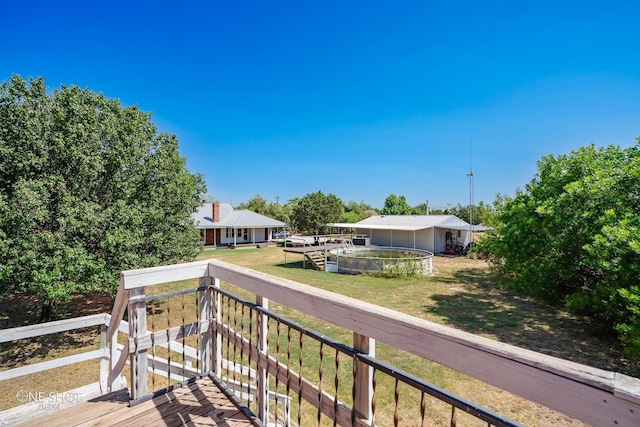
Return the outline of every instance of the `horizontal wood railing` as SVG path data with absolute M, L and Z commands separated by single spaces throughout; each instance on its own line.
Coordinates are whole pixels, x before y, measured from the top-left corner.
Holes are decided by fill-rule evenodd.
M 100 359 L 100 372 L 99 381 L 56 393 L 57 396 L 64 396 L 64 399 L 55 400 L 53 406 L 58 409 L 104 394 L 108 392 L 107 381 L 109 370 L 110 355 L 106 337 L 107 325 L 110 321 L 111 314 L 97 314 L 87 316 L 26 326 L 0 330 L 0 343 L 6 343 L 97 326 L 101 326 L 100 334 L 101 338 L 100 349 L 90 350 L 67 356 L 59 357 L 53 359 L 0 371 L 0 381 L 13 379 L 95 359 Z M 20 390 L 24 394 L 22 399 L 15 400 L 22 405 L 0 412 L 0 425 L 11 424 L 27 420 L 39 416 L 38 407 L 43 404 L 39 392 L 35 394 L 26 390 Z M 126 380 L 118 375 L 114 380 L 113 389 L 126 387 Z M 115 352 L 119 351 L 115 339 L 112 343 Z M 83 382 L 84 378 L 77 378 L 78 384 Z M 48 393 L 44 402 L 50 401 Z
M 0 343 L 46 335 L 78 329 L 86 327 L 95 326 L 105 324 L 107 318 L 111 316 L 107 314 L 96 314 L 87 316 L 31 325 L 7 329 L 0 330 Z
M 107 314 L 98 314 L 88 316 L 57 321 L 8 329 L 0 330 L 0 343 L 8 342 L 75 330 L 100 325 L 106 326 L 107 319 L 111 316 Z M 108 358 L 106 344 L 99 349 L 88 351 L 72 355 L 6 370 L 0 372 L 0 381 L 15 378 L 26 375 L 98 358 Z
M 76 330 L 94 326 L 102 326 L 100 349 L 87 351 L 68 356 L 59 357 L 54 359 L 0 371 L 0 381 L 57 368 L 94 359 L 101 359 L 99 387 L 102 393 L 107 392 L 107 378 L 109 371 L 109 363 L 110 355 L 107 340 L 107 326 L 111 321 L 111 314 L 98 314 L 38 324 L 0 330 L 0 343 L 3 343 Z M 113 322 L 120 331 L 128 323 L 122 322 Z M 113 342 L 114 351 L 118 351 L 123 347 L 117 345 L 115 338 Z
M 123 272 L 107 337 L 113 337 L 115 325 L 121 319 L 126 307 L 130 307 L 129 319 L 137 318 L 146 333 L 145 307 L 143 301 L 131 305 L 128 300 L 143 297 L 145 286 L 196 278 L 200 279 L 200 286 L 219 287 L 221 280 L 255 294 L 263 307 L 267 308 L 270 300 L 351 331 L 365 340 L 375 340 L 432 361 L 590 424 L 601 426 L 640 426 L 640 380 L 614 372 L 599 369 L 560 359 L 484 338 L 355 299 L 217 260 L 208 260 L 192 263 Z M 132 358 L 146 353 L 152 344 L 149 336 L 134 337 L 135 328 L 124 352 Z M 203 316 L 200 323 L 189 326 L 201 333 L 211 326 L 224 323 L 224 319 L 216 318 L 210 324 Z M 216 333 L 217 337 L 211 337 L 214 350 L 203 348 L 201 353 L 205 359 L 212 352 L 221 351 L 216 347 L 223 333 Z M 146 359 L 138 368 L 137 375 L 146 375 L 148 368 Z M 113 362 L 114 369 L 108 379 L 118 375 L 123 363 Z M 201 369 L 220 369 L 203 359 Z M 246 346 L 246 350 L 259 358 L 268 357 Z M 242 340 L 236 337 L 230 339 L 242 347 Z M 136 359 L 132 364 L 132 369 L 140 362 Z M 208 304 L 216 304 L 215 296 Z M 169 339 L 179 336 L 171 332 Z M 235 336 L 227 328 L 229 337 Z

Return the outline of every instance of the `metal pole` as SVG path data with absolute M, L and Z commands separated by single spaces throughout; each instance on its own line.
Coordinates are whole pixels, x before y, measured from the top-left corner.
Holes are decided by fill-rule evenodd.
M 469 194 L 470 192 L 469 199 L 470 200 L 469 207 L 470 223 L 469 234 L 470 232 L 469 239 L 469 243 L 473 242 L 473 207 L 474 199 L 473 201 L 474 185 L 474 175 L 472 171 L 472 155 L 471 136 L 469 141 L 470 153 L 470 172 L 466 175 L 470 178 L 469 185 Z

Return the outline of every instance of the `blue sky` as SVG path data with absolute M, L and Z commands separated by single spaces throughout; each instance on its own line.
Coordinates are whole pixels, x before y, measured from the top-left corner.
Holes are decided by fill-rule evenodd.
M 152 113 L 159 130 L 176 134 L 190 171 L 203 173 L 211 196 L 236 205 L 257 195 L 279 203 L 317 191 L 381 208 L 388 194 L 404 195 L 411 206 L 425 202 L 437 207 L 469 202 L 470 150 L 475 178 L 475 201 L 493 202 L 496 193 L 514 194 L 535 176 L 537 160 L 543 156 L 565 154 L 585 144 L 632 146 L 640 133 L 640 1 L 577 2 L 459 1 L 316 2 L 306 1 L 152 1 L 69 2 L 62 1 L 5 2 L 2 7 L 0 81 L 14 74 L 44 77 L 48 87 L 76 84 Z

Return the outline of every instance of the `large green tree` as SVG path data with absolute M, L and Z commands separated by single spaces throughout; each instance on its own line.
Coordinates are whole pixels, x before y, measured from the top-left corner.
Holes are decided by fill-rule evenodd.
M 249 210 L 257 213 L 263 215 L 268 215 L 269 211 L 268 204 L 267 200 L 261 196 L 256 194 L 255 196 L 248 201 L 237 206 L 236 205 L 236 209 L 245 210 Z
M 344 210 L 340 217 L 339 222 L 349 223 L 353 223 L 358 222 L 375 214 L 375 210 L 369 205 L 362 201 L 358 203 L 354 201 L 348 201 L 344 206 Z
M 292 219 L 297 230 L 304 233 L 311 233 L 320 234 L 324 232 L 326 223 L 334 222 L 338 222 L 343 211 L 343 202 L 336 196 L 332 194 L 325 195 L 320 191 L 314 193 L 310 193 L 295 202 L 292 211 Z
M 236 209 L 246 209 L 278 220 L 289 224 L 292 207 L 290 203 L 281 206 L 279 203 L 268 203 L 266 199 L 260 195 L 256 195 L 248 201 L 237 206 Z
M 384 206 L 380 213 L 382 215 L 410 215 L 412 212 L 412 208 L 407 202 L 405 196 L 398 196 L 394 194 L 390 194 L 385 200 Z
M 199 237 L 189 216 L 200 203 L 200 197 L 205 191 L 202 176 L 188 172 L 178 150 L 178 141 L 174 135 L 159 132 L 150 120 L 150 114 L 142 112 L 136 107 L 123 107 L 118 101 L 76 86 L 64 86 L 49 92 L 42 78 L 25 80 L 15 75 L 0 86 L 0 295 L 15 294 L 35 295 L 42 306 L 41 320 L 51 320 L 57 306 L 65 303 L 75 294 L 91 291 L 110 292 L 115 291 L 120 270 L 177 262 L 194 257 L 199 248 Z
M 570 311 L 591 317 L 602 331 L 615 331 L 631 353 L 640 352 L 640 251 L 640 144 L 626 149 L 614 146 L 599 149 L 592 145 L 577 150 L 567 155 L 543 157 L 538 163 L 538 173 L 530 183 L 512 198 L 507 198 L 498 209 L 495 219 L 495 231 L 481 241 L 481 251 L 488 256 L 493 268 L 516 287 L 553 303 L 566 303 Z

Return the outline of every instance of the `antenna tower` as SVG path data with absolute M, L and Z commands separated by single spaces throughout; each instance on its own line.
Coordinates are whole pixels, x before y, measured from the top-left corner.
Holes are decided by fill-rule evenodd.
M 470 226 L 470 242 L 473 242 L 473 229 L 474 219 L 473 215 L 474 195 L 474 175 L 472 169 L 472 151 L 471 136 L 469 139 L 470 169 L 467 175 L 469 178 L 469 204 Z

